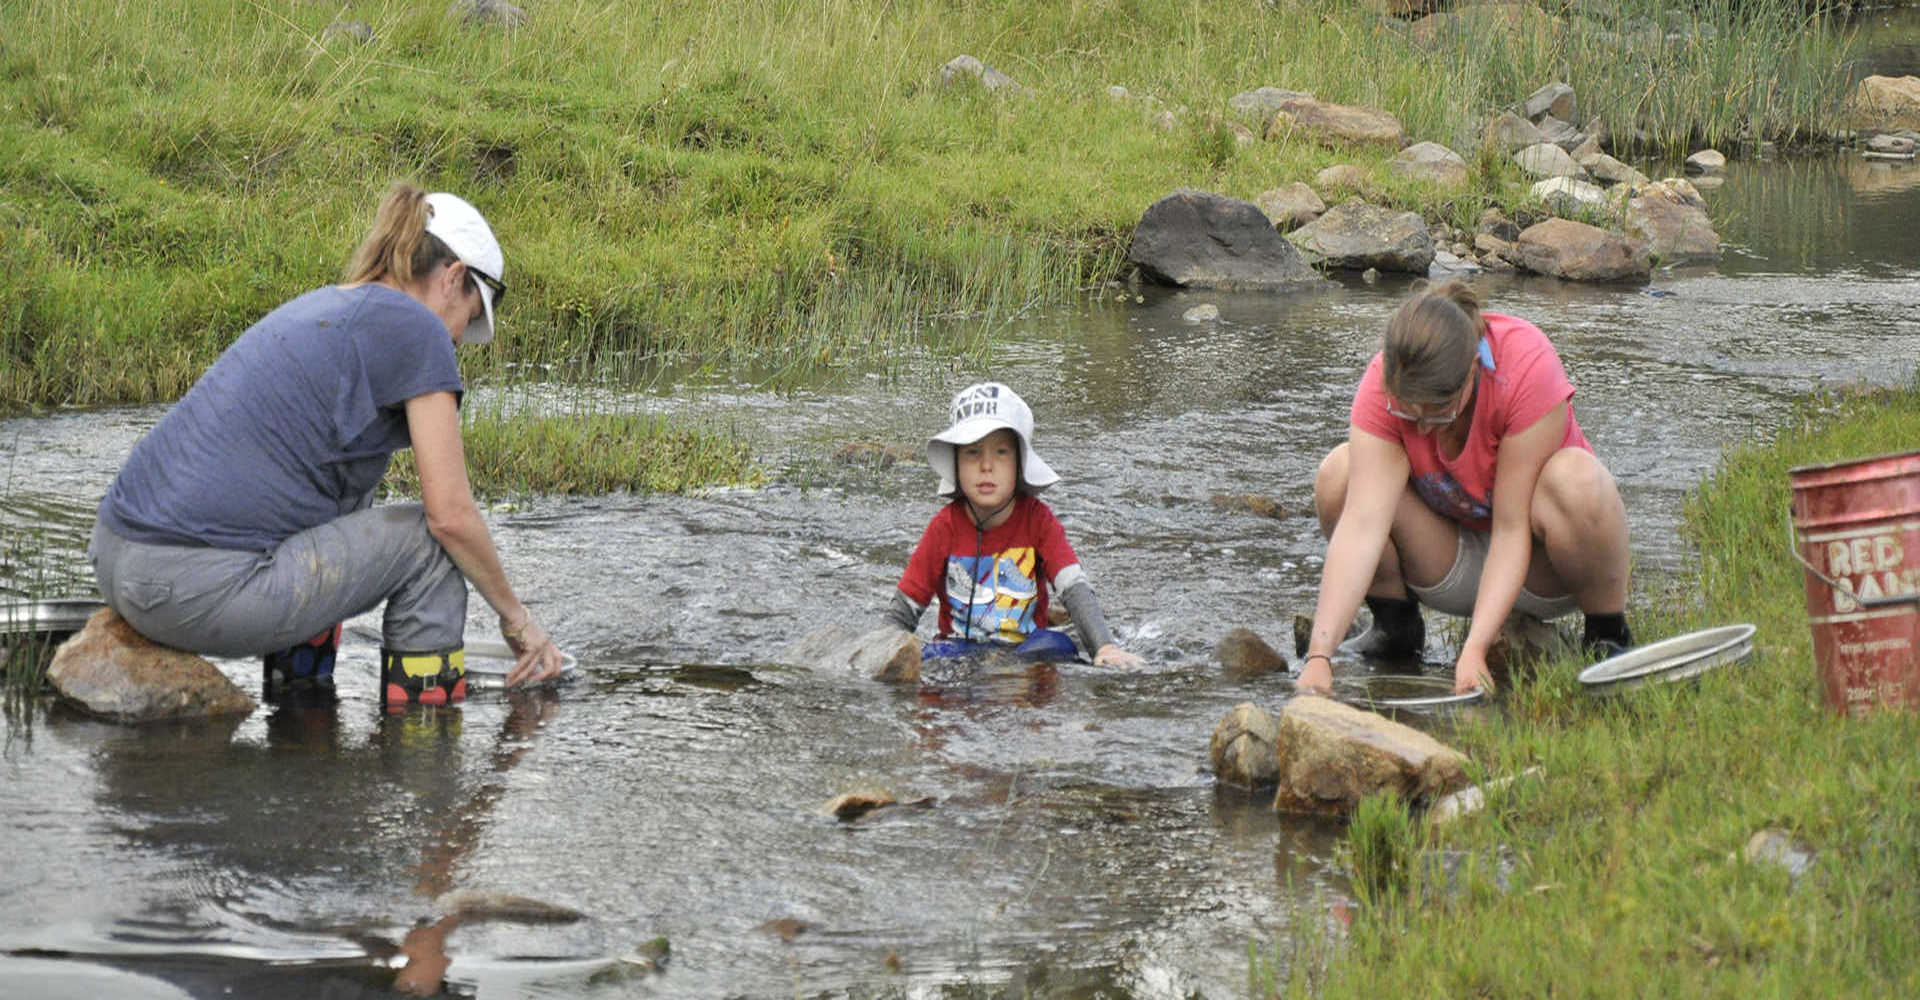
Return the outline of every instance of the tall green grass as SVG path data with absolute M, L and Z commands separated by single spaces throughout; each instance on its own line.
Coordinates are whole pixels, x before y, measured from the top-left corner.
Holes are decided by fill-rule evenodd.
M 1913 929 L 1920 924 L 1920 714 L 1886 712 L 1863 719 L 1838 718 L 1820 699 L 1798 566 L 1787 549 L 1788 468 L 1912 449 L 1920 419 L 1920 383 L 1898 391 L 1867 391 L 1817 398 L 1775 440 L 1732 451 L 1687 505 L 1685 525 L 1700 554 L 1699 572 L 1636 613 L 1643 641 L 1710 624 L 1750 621 L 1759 629 L 1752 662 L 1607 701 L 1590 697 L 1571 681 L 1576 664 L 1561 663 L 1516 686 L 1501 717 L 1466 724 L 1456 739 L 1488 778 L 1539 766 L 1545 775 L 1491 795 L 1487 811 L 1423 834 L 1434 849 L 1511 862 L 1507 887 L 1482 874 L 1446 888 L 1418 885 L 1432 868 L 1416 864 L 1401 902 L 1364 906 L 1345 947 L 1335 953 L 1321 995 L 1332 998 L 1401 995 L 1500 997 L 1795 997 L 1920 995 L 1920 970 L 1913 962 Z M 1748 838 L 1764 828 L 1783 828 L 1816 851 L 1813 868 L 1800 876 L 1743 855 Z M 1405 842 L 1377 817 L 1361 830 L 1368 841 Z M 1302 992 L 1297 979 L 1271 991 Z
M 1247 198 L 1341 160 L 1379 170 L 1385 152 L 1323 149 L 1301 140 L 1233 147 L 1203 125 L 1237 91 L 1268 83 L 1390 109 L 1419 137 L 1471 150 L 1487 117 L 1553 78 L 1579 87 L 1584 106 L 1683 152 L 1681 137 L 1786 137 L 1822 129 L 1838 97 L 1838 38 L 1785 2 L 1694 2 L 1680 24 L 1655 3 L 1548 5 L 1550 30 L 1472 29 L 1425 42 L 1356 2 L 900 0 L 677 0 L 640 6 L 573 0 L 529 4 L 531 23 L 514 33 L 463 26 L 440 0 L 373 0 L 337 6 L 290 0 L 184 0 L 168 4 L 7 0 L 0 49 L 0 373 L 0 409 L 172 399 L 250 322 L 296 292 L 333 279 L 388 181 L 403 177 L 466 194 L 486 211 L 505 242 L 512 299 L 497 346 L 466 361 L 471 377 L 507 379 L 520 361 L 572 376 L 647 379 L 664 367 L 750 369 L 776 381 L 828 365 L 887 366 L 926 352 L 985 349 L 936 317 L 986 321 L 1067 299 L 1116 273 L 1139 212 L 1176 186 L 1197 186 Z M 1464 192 L 1445 194 L 1383 179 L 1375 198 L 1453 218 L 1525 197 L 1518 173 L 1495 162 Z M 933 84 L 938 66 L 966 51 L 1009 73 L 1026 88 L 1017 97 Z M 367 21 L 378 37 L 370 45 L 325 33 L 336 16 Z M 1682 41 L 1633 34 L 1636 17 L 1660 20 Z M 1172 132 L 1153 124 L 1162 108 L 1181 112 Z

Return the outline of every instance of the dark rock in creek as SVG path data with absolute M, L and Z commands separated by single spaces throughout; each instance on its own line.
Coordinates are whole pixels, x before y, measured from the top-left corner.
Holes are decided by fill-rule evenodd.
M 790 942 L 811 929 L 813 925 L 805 921 L 794 918 L 776 918 L 757 925 L 756 930 L 777 936 L 784 941 Z
M 1225 513 L 1249 513 L 1256 516 L 1280 519 L 1287 517 L 1289 513 L 1280 502 L 1270 497 L 1254 494 L 1212 494 L 1209 502 L 1215 510 Z
M 842 794 L 829 801 L 823 808 L 825 812 L 844 822 L 855 820 L 875 810 L 895 804 L 895 799 L 891 793 L 881 789 L 863 789 Z
M 1262 787 L 1274 784 L 1279 773 L 1275 752 L 1279 728 L 1270 714 L 1251 703 L 1241 703 L 1233 708 L 1217 725 L 1211 737 L 1209 752 L 1213 772 L 1220 781 L 1247 787 Z
M 1148 278 L 1158 283 L 1183 287 L 1276 290 L 1313 286 L 1322 282 L 1292 245 L 1278 234 L 1262 210 L 1252 203 L 1191 189 L 1180 189 L 1152 204 L 1143 215 L 1135 231 L 1128 258 Z
M 46 675 L 60 695 L 93 714 L 123 722 L 250 714 L 256 703 L 206 659 L 149 642 L 110 608 L 94 613 L 83 630 L 60 646 Z
M 1464 756 L 1424 733 L 1380 716 L 1318 696 L 1301 696 L 1289 700 L 1278 721 L 1275 748 L 1278 787 L 1273 807 L 1279 812 L 1346 816 L 1369 794 L 1389 790 L 1412 802 L 1428 801 L 1468 785 Z
M 1234 680 L 1244 680 L 1287 671 L 1288 665 L 1284 657 L 1251 629 L 1235 628 L 1220 640 L 1215 652 L 1222 665 L 1225 676 Z
M 576 909 L 528 897 L 496 892 L 462 890 L 445 894 L 436 901 L 436 906 L 443 915 L 456 916 L 463 922 L 504 922 L 534 924 L 568 924 L 585 920 L 588 915 Z
M 900 683 L 917 683 L 920 679 L 922 641 L 916 636 L 894 626 L 885 626 L 863 633 L 855 633 L 851 627 L 835 623 L 803 637 L 786 651 L 783 658 L 786 663 L 828 671 L 850 673 L 876 680 Z

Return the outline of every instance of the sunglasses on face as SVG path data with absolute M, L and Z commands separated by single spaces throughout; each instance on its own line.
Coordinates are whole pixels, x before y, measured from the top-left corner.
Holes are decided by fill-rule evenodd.
M 1397 400 L 1389 397 L 1387 411 L 1390 416 L 1411 422 L 1421 427 L 1431 428 L 1445 426 L 1455 421 L 1460 415 L 1466 404 L 1466 394 L 1475 379 L 1471 376 L 1456 393 L 1454 407 L 1444 414 L 1417 414 L 1409 410 Z
M 492 306 L 496 312 L 501 309 L 507 290 L 506 286 L 500 280 L 469 264 L 467 265 L 469 274 L 473 276 L 477 285 L 483 286 L 492 293 Z

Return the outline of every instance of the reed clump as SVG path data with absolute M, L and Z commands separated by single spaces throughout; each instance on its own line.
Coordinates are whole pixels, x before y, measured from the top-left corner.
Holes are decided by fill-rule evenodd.
M 1588 114 L 1667 153 L 1705 142 L 1820 135 L 1839 102 L 1841 36 L 1788 1 L 1539 5 L 1522 25 L 1476 18 L 1430 38 L 1357 2 L 1150 3 L 1122 0 L 1017 5 L 986 0 L 829 0 L 749 4 L 704 0 L 644 6 L 549 0 L 516 31 L 468 26 L 439 3 L 379 0 L 344 7 L 275 0 L 198 0 L 148 5 L 17 0 L 0 50 L 0 332 L 0 410 L 174 399 L 243 328 L 282 300 L 333 278 L 383 187 L 399 176 L 467 195 L 486 211 L 505 241 L 512 298 L 497 345 L 464 361 L 470 380 L 511 381 L 527 365 L 577 378 L 649 379 L 664 366 L 745 368 L 774 381 L 837 366 L 885 367 L 928 350 L 953 350 L 943 318 L 992 321 L 1072 297 L 1118 272 L 1133 224 L 1146 205 L 1178 186 L 1204 187 L 1244 198 L 1343 160 L 1376 168 L 1386 153 L 1322 148 L 1299 138 L 1240 145 L 1214 122 L 1237 91 L 1270 84 L 1394 111 L 1413 135 L 1472 151 L 1487 117 L 1552 79 L 1573 83 Z M 1376 198 L 1451 218 L 1526 197 L 1516 170 L 1491 170 L 1455 194 L 1387 183 Z M 939 84 L 938 67 L 967 52 L 1017 78 L 1020 94 Z M 337 18 L 361 21 L 372 38 L 328 28 Z M 1184 124 L 1163 131 L 1161 110 Z
M 1543 776 L 1491 792 L 1485 811 L 1421 832 L 1433 849 L 1512 859 L 1504 887 L 1484 881 L 1464 892 L 1405 894 L 1403 906 L 1364 907 L 1316 993 L 1329 999 L 1399 994 L 1528 998 L 1565 990 L 1592 997 L 1693 996 L 1882 996 L 1920 992 L 1910 933 L 1920 915 L 1920 769 L 1913 761 L 1914 716 L 1888 711 L 1862 719 L 1839 718 L 1821 701 L 1800 574 L 1787 546 L 1788 468 L 1912 449 L 1920 414 L 1920 381 L 1903 389 L 1851 391 L 1815 397 L 1774 439 L 1733 450 L 1687 504 L 1684 527 L 1700 552 L 1698 572 L 1635 613 L 1643 641 L 1720 623 L 1752 622 L 1758 629 L 1754 659 L 1689 681 L 1599 700 L 1568 681 L 1579 665 L 1568 660 L 1516 681 L 1503 714 L 1463 724 L 1454 739 L 1491 778 L 1539 767 Z M 1783 830 L 1813 853 L 1803 873 L 1746 853 L 1746 844 L 1761 830 Z M 1373 840 L 1390 826 L 1373 820 Z M 1297 995 L 1298 982 L 1273 987 Z

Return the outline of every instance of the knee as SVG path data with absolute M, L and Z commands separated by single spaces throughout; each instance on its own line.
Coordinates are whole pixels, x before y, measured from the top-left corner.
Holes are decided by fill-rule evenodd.
M 1535 535 L 1542 535 L 1552 527 L 1568 525 L 1590 525 L 1607 518 L 1623 516 L 1623 506 L 1613 477 L 1595 455 L 1580 448 L 1563 448 L 1549 458 L 1535 487 L 1531 508 Z
M 1349 473 L 1348 456 L 1349 444 L 1343 443 L 1332 450 L 1320 463 L 1314 485 L 1314 506 L 1323 532 L 1329 534 L 1339 518 L 1345 500 Z

